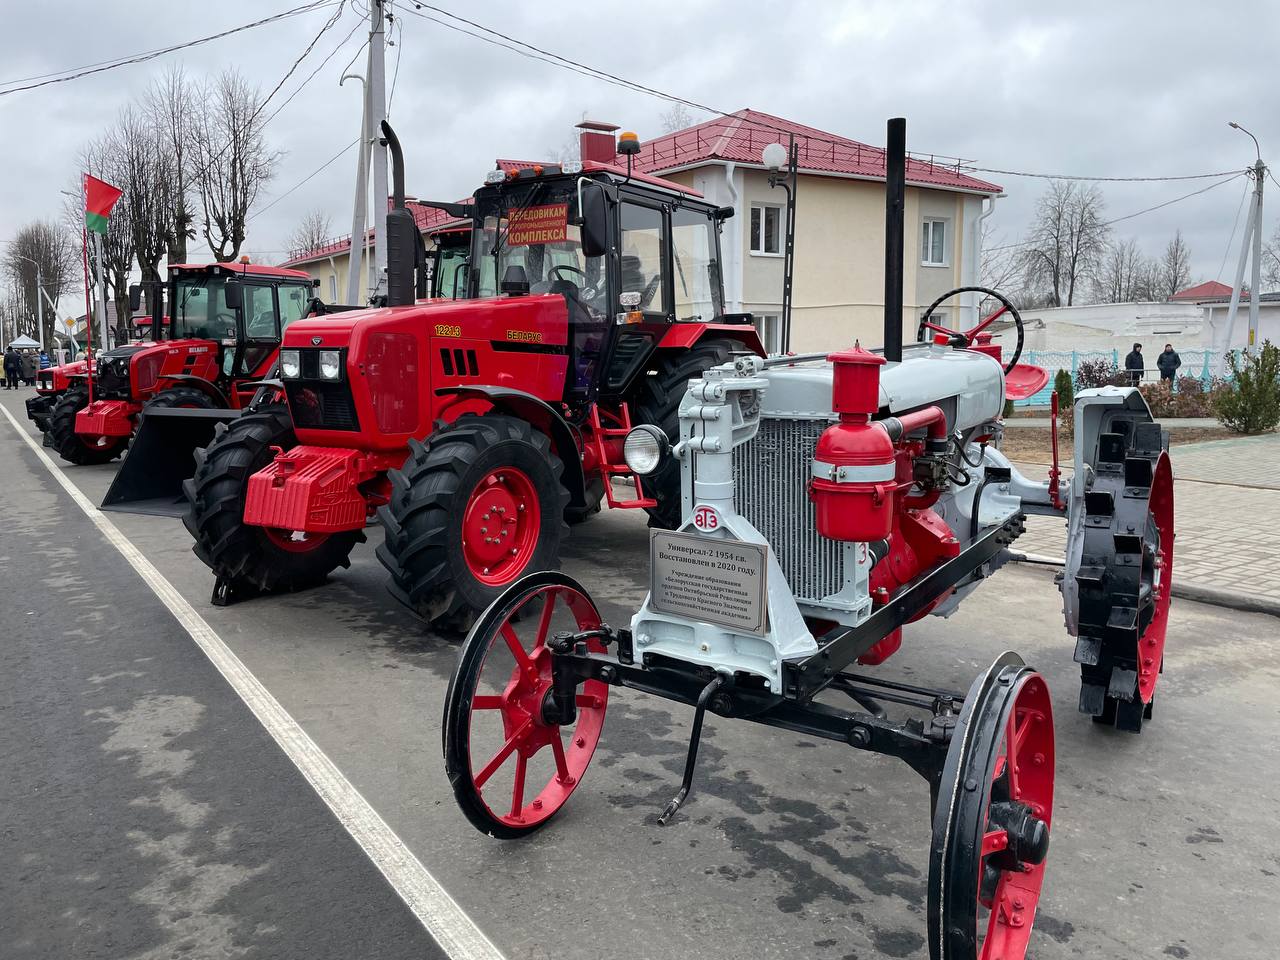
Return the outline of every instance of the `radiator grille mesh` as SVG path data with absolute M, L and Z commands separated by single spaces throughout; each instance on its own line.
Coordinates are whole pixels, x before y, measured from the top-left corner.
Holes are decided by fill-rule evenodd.
M 797 600 L 814 601 L 839 592 L 844 585 L 841 544 L 818 535 L 815 512 L 807 492 L 814 449 L 819 436 L 831 423 L 826 420 L 798 420 L 762 419 L 757 437 L 734 451 L 735 509 L 766 537 Z

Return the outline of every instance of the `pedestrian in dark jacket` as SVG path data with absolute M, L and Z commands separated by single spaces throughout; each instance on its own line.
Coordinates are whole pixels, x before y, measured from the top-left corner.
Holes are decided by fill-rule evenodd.
M 17 389 L 21 370 L 21 362 L 18 352 L 10 345 L 5 352 L 3 366 L 6 389 Z
M 1141 380 L 1145 365 L 1140 343 L 1135 343 L 1132 351 L 1125 357 L 1125 369 L 1128 374 L 1129 384 L 1137 387 Z
M 1157 364 L 1162 382 L 1169 381 L 1171 386 L 1175 378 L 1177 369 L 1182 365 L 1179 355 L 1173 348 L 1171 344 L 1166 344 L 1164 349 L 1157 359 Z

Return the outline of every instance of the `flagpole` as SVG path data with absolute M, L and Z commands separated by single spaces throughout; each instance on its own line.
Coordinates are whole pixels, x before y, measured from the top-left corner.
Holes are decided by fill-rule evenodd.
M 87 174 L 82 176 L 82 250 L 83 256 L 85 301 L 87 381 L 88 385 L 88 400 L 91 405 L 93 401 L 93 376 L 92 331 L 93 321 L 91 303 L 91 286 L 89 272 L 87 226 Z M 101 258 L 99 258 L 99 268 L 101 271 Z
M 106 300 L 106 281 L 102 245 L 102 237 L 99 232 L 94 231 L 95 252 L 99 266 L 98 278 L 99 282 L 99 297 L 98 310 L 103 350 L 110 349 L 109 329 L 107 323 Z

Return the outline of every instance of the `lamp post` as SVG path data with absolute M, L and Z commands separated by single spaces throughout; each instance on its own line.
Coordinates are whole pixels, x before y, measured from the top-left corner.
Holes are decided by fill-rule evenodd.
M 12 252 L 13 256 L 31 263 L 35 266 L 37 283 L 36 287 L 37 315 L 37 338 L 42 351 L 45 347 L 43 332 L 43 305 L 42 301 L 43 287 L 42 274 L 39 262 L 31 258 Z
M 796 195 L 798 184 L 798 149 L 793 135 L 787 148 L 780 143 L 770 143 L 762 150 L 762 161 L 765 167 L 770 170 L 769 181 L 770 188 L 780 187 L 786 191 L 787 198 L 786 213 L 786 231 L 784 253 L 784 277 L 780 345 L 781 352 L 786 353 L 790 351 L 794 254 L 795 218 Z M 787 170 L 783 174 L 784 163 Z
M 1253 168 L 1255 187 L 1253 200 L 1242 246 L 1235 285 L 1228 313 L 1226 340 L 1224 344 L 1224 361 L 1226 351 L 1231 349 L 1230 340 L 1238 307 L 1246 258 L 1252 256 L 1251 289 L 1249 307 L 1248 346 L 1255 347 L 1258 333 L 1263 223 L 1263 197 L 1267 168 L 1261 157 L 1260 145 L 1255 135 L 1235 121 L 1229 121 L 1229 126 L 1248 135 L 1254 141 L 1256 158 Z

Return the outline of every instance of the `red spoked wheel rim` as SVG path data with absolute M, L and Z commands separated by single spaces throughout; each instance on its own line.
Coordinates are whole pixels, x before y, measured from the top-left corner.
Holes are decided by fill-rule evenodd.
M 608 684 L 588 679 L 578 689 L 573 728 L 546 722 L 542 708 L 552 689 L 552 654 L 546 642 L 560 631 L 577 632 L 598 629 L 601 620 L 593 602 L 575 581 L 556 573 L 540 573 L 516 583 L 486 610 L 468 636 L 447 696 L 444 735 L 446 764 L 455 795 L 467 816 L 484 832 L 501 837 L 519 836 L 541 827 L 564 805 L 581 780 L 599 742 L 608 700 Z M 599 640 L 591 639 L 587 648 L 594 653 L 605 652 Z
M 1148 508 L 1159 537 L 1154 559 L 1153 592 L 1153 615 L 1140 639 L 1139 650 L 1138 690 L 1144 705 L 1152 701 L 1162 666 L 1170 606 L 1174 553 L 1174 486 L 1170 460 L 1167 453 L 1161 453 L 1155 464 Z
M 970 690 L 949 751 L 935 813 L 929 884 L 930 955 L 935 960 L 1021 960 L 1026 956 L 1044 879 L 1052 820 L 1055 761 L 1052 710 L 1049 692 L 1043 678 L 1017 661 L 1003 658 Z
M 537 548 L 540 530 L 541 514 L 537 490 L 531 479 L 521 470 L 509 466 L 491 470 L 476 484 L 465 506 L 462 521 L 462 546 L 464 558 L 471 575 L 487 586 L 500 586 L 513 582 L 527 567 Z
M 330 538 L 328 534 L 294 531 L 281 528 L 263 527 L 263 531 L 268 540 L 276 547 L 290 553 L 308 553 L 318 548 Z

